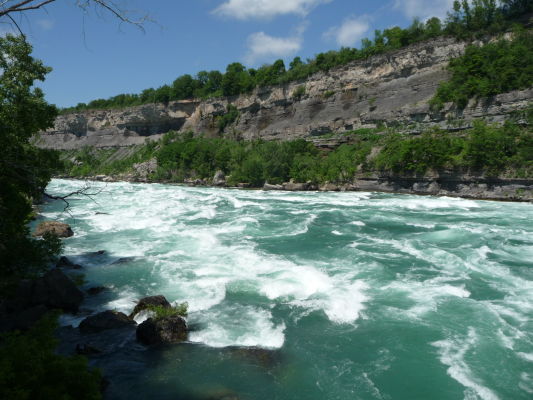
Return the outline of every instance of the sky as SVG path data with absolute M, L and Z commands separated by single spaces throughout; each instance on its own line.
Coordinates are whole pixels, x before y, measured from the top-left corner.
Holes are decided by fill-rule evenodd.
M 76 0 L 58 0 L 39 10 L 28 12 L 16 19 L 34 47 L 34 56 L 54 69 L 41 86 L 49 102 L 63 108 L 98 98 L 105 98 L 122 93 L 138 93 L 144 89 L 169 84 L 180 75 L 187 74 L 193 75 L 202 70 L 224 70 L 229 63 L 240 62 L 249 67 L 257 67 L 281 58 L 288 64 L 296 55 L 306 59 L 320 52 L 337 49 L 343 46 L 359 47 L 363 37 L 373 37 L 374 29 L 384 29 L 394 26 L 407 27 L 415 16 L 423 20 L 433 16 L 444 18 L 454 0 L 121 0 L 115 0 L 116 4 L 122 5 L 132 19 L 148 15 L 150 21 L 144 23 L 144 31 L 119 21 L 109 13 L 92 9 L 84 12 L 76 6 Z M 0 34 L 4 34 L 11 29 L 5 22 L 0 20 Z

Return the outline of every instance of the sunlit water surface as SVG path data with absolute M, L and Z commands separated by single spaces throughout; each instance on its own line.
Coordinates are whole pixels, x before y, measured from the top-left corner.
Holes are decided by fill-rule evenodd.
M 119 354 L 93 359 L 113 379 L 108 398 L 148 399 L 215 398 L 231 394 L 243 399 L 484 399 L 533 399 L 533 205 L 432 197 L 370 193 L 301 193 L 250 191 L 127 183 L 91 184 L 103 190 L 93 198 L 73 199 L 71 214 L 64 213 L 61 201 L 47 204 L 42 215 L 70 223 L 76 236 L 65 240 L 65 253 L 85 266 L 86 286 L 105 285 L 112 290 L 88 301 L 85 313 L 112 308 L 129 313 L 139 297 L 163 293 L 171 302 L 189 302 L 190 345 L 171 346 L 148 351 L 137 344 Z M 53 180 L 48 189 L 52 193 L 68 193 L 84 185 L 81 181 Z M 249 357 L 229 346 L 256 346 L 273 350 L 270 357 Z M 91 256 L 86 253 L 105 249 L 105 256 Z M 79 318 L 65 318 L 64 323 L 79 323 Z

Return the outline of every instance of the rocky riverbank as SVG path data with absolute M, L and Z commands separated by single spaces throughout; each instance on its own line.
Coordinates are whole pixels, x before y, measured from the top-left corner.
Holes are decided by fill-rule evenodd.
M 266 183 L 261 187 L 253 187 L 247 183 L 240 183 L 236 185 L 229 185 L 223 173 L 219 170 L 211 180 L 201 179 L 192 179 L 179 183 L 161 180 L 153 180 L 145 175 L 133 174 L 124 174 L 115 176 L 99 175 L 83 178 L 90 181 L 111 182 L 155 183 L 207 187 L 220 187 L 234 189 L 252 189 L 269 191 L 273 190 L 290 191 L 327 191 L 338 192 L 361 191 L 456 197 L 471 199 L 505 201 L 533 202 L 533 181 L 529 179 L 491 178 L 474 176 L 450 175 L 415 177 L 387 176 L 374 175 L 368 176 L 359 176 L 351 182 L 343 183 L 326 182 L 322 184 L 296 182 L 292 181 L 279 184 Z M 68 179 L 80 179 L 75 177 L 63 176 L 57 176 L 57 178 Z

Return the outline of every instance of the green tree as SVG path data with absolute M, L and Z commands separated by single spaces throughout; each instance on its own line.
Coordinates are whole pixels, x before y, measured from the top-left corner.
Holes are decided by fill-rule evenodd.
M 57 114 L 57 109 L 46 102 L 42 91 L 34 86 L 35 81 L 43 81 L 50 69 L 31 57 L 32 49 L 23 36 L 8 35 L 0 38 L 0 122 L 0 138 L 2 146 L 2 156 L 0 160 L 0 272 L 4 284 L 8 278 L 27 275 L 39 268 L 59 250 L 58 241 L 51 238 L 44 240 L 37 240 L 30 238 L 27 226 L 31 212 L 32 199 L 39 199 L 51 177 L 53 170 L 59 166 L 58 156 L 55 152 L 38 149 L 31 144 L 31 138 L 40 131 L 51 127 Z

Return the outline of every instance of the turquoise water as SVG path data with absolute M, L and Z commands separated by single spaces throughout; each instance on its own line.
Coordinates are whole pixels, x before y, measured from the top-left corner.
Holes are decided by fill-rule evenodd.
M 77 235 L 65 240 L 65 253 L 86 266 L 87 287 L 104 284 L 112 290 L 87 302 L 86 312 L 110 308 L 130 313 L 138 297 L 163 293 L 171 302 L 189 302 L 190 344 L 165 347 L 149 351 L 134 345 L 112 361 L 103 356 L 93 362 L 113 377 L 109 398 L 218 398 L 231 394 L 246 399 L 533 399 L 533 205 L 447 198 L 371 193 L 312 193 L 268 192 L 125 183 L 91 184 L 103 190 L 92 199 L 73 200 L 71 214 L 63 213 L 60 201 L 46 205 L 43 215 L 70 223 Z M 83 185 L 80 181 L 54 180 L 47 189 L 53 193 L 67 193 Z M 235 346 L 261 347 L 272 351 L 259 356 L 240 351 Z M 104 256 L 86 255 L 97 250 L 107 250 Z M 64 323 L 76 323 L 80 318 L 64 318 Z

